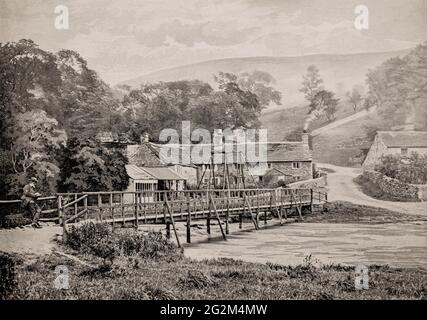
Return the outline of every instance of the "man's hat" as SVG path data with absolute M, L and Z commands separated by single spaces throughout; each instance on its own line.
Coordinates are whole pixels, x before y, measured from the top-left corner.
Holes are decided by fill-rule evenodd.
M 37 183 L 38 181 L 36 177 L 32 177 L 31 176 L 30 181 L 33 182 Z

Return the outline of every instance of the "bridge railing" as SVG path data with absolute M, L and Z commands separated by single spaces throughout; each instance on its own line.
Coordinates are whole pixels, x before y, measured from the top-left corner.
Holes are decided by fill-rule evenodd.
M 142 191 L 136 192 L 116 191 L 69 193 L 59 193 L 54 196 L 40 198 L 36 200 L 42 208 L 42 220 L 58 220 L 72 222 L 90 219 L 98 220 L 115 219 L 122 220 L 139 218 L 146 219 L 154 217 L 156 220 L 164 217 L 165 201 L 169 204 L 171 211 L 175 214 L 180 214 L 183 218 L 190 211 L 196 214 L 208 210 L 211 199 L 213 200 L 217 209 L 222 210 L 235 210 L 239 208 L 247 207 L 257 211 L 267 207 L 289 205 L 322 203 L 327 201 L 327 194 L 313 189 L 298 188 L 294 189 L 284 188 L 268 188 L 264 189 L 221 189 L 199 190 L 161 191 Z M 21 200 L 14 200 L 10 201 L 0 201 L 0 211 L 6 206 L 20 206 Z

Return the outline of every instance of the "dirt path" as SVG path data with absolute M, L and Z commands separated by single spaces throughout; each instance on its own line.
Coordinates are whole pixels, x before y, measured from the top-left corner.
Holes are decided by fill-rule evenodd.
M 353 179 L 362 173 L 362 169 L 358 168 L 352 168 L 336 166 L 335 165 L 319 163 L 317 167 L 330 169 L 334 171 L 334 173 L 328 173 L 328 186 L 329 190 L 328 195 L 329 200 L 334 201 L 338 200 L 347 201 L 357 204 L 383 208 L 402 213 L 409 214 L 422 215 L 427 216 L 427 202 L 397 202 L 380 200 L 370 197 L 362 192 L 359 185 L 354 182 Z
M 31 227 L 26 227 L 23 229 L 16 228 L 12 229 L 2 229 L 0 232 L 0 251 L 3 251 L 11 253 L 18 253 L 27 256 L 38 256 L 51 253 L 51 252 L 56 246 L 55 240 L 58 235 L 62 235 L 62 228 L 55 225 L 48 225 L 40 229 L 35 229 Z

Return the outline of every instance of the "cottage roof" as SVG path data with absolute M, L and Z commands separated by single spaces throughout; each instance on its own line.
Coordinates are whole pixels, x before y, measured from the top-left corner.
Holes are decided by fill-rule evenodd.
M 166 167 L 143 167 L 142 169 L 158 180 L 186 180 L 186 178 L 185 178 L 176 172 Z
M 312 161 L 312 155 L 309 149 L 308 145 L 303 142 L 283 141 L 281 142 L 277 142 L 267 143 L 267 157 L 268 161 L 274 161 L 278 162 L 281 161 L 285 162 L 296 161 Z M 242 160 L 239 156 L 241 148 L 242 144 L 233 144 L 233 158 L 238 162 Z M 175 147 L 178 148 L 183 152 L 188 152 L 192 149 L 187 148 L 183 148 L 182 145 L 175 145 L 170 144 L 167 146 L 171 148 Z M 219 152 L 224 151 L 224 148 L 216 147 L 217 149 L 211 145 L 200 144 L 199 147 L 207 146 L 212 147 L 212 151 Z M 258 153 L 259 147 L 258 144 L 255 148 L 256 155 Z M 153 145 L 154 147 L 159 149 L 161 145 Z M 192 144 L 189 148 L 193 148 L 196 145 Z
M 378 136 L 384 144 L 388 147 L 427 147 L 427 131 L 378 131 Z
M 282 142 L 278 143 L 269 143 L 267 149 L 267 157 L 268 161 L 276 162 L 281 161 L 285 162 L 296 161 L 312 161 L 312 155 L 307 144 L 305 144 L 302 142 Z
M 151 174 L 140 167 L 139 167 L 135 165 L 125 165 L 126 171 L 130 178 L 134 179 L 135 180 L 157 180 L 156 177 Z
M 144 144 L 127 145 L 127 156 L 129 163 L 139 166 L 158 166 L 163 164 L 159 157 L 158 152 L 153 148 L 152 148 L 150 143 L 142 143 Z

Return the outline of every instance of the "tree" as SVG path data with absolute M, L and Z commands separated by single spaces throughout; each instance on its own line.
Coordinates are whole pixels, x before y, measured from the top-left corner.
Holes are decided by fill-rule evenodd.
M 185 81 L 163 82 L 142 85 L 139 89 L 130 90 L 123 99 L 122 103 L 124 109 L 122 113 L 123 120 L 119 125 L 125 131 L 129 132 L 134 138 L 138 138 L 143 132 L 148 132 L 155 140 L 159 135 L 160 131 L 165 128 L 180 129 L 182 120 L 191 120 L 191 115 L 190 111 L 191 105 L 191 101 L 200 97 L 208 96 L 213 90 L 209 84 L 196 80 L 192 81 Z
M 44 191 L 54 191 L 56 187 L 56 182 L 59 171 L 55 158 L 55 153 L 60 149 L 61 145 L 65 145 L 67 138 L 65 131 L 58 128 L 58 123 L 55 119 L 48 117 L 46 112 L 42 110 L 34 110 L 16 115 L 16 123 L 11 133 L 10 160 L 11 165 L 13 169 L 13 173 L 8 177 L 10 190 L 9 193 L 17 193 L 29 178 L 29 175 L 35 175 L 42 181 L 41 186 L 47 187 Z
M 334 93 L 330 91 L 325 90 L 321 90 L 315 94 L 309 106 L 309 114 L 313 114 L 317 117 L 321 115 L 325 115 L 329 121 L 333 120 L 335 117 L 335 112 L 336 114 L 339 99 L 334 98 Z
M 239 75 L 237 82 L 239 86 L 242 90 L 248 91 L 254 93 L 258 98 L 259 102 L 263 108 L 268 106 L 270 103 L 274 103 L 277 105 L 281 105 L 281 92 L 277 91 L 272 85 L 276 82 L 274 78 L 267 72 L 257 70 L 251 73 L 243 73 Z
M 310 65 L 307 69 L 307 74 L 303 76 L 302 89 L 301 87 L 300 92 L 304 93 L 305 97 L 305 99 L 311 103 L 312 103 L 313 99 L 315 96 L 319 91 L 323 90 L 323 81 L 320 77 L 318 68 L 314 65 Z
M 70 192 L 97 191 L 117 191 L 124 190 L 128 185 L 128 178 L 125 167 L 127 160 L 125 156 L 119 151 L 107 149 L 94 140 L 90 139 L 82 141 L 76 138 L 71 138 L 67 147 L 63 150 L 61 162 L 60 190 Z
M 60 74 L 56 67 L 56 59 L 54 55 L 48 52 L 41 50 L 33 41 L 23 39 L 16 43 L 13 42 L 4 44 L 0 43 L 0 144 L 0 148 L 8 149 L 10 144 L 10 130 L 15 126 L 15 116 L 19 113 L 26 112 L 35 109 L 44 109 L 56 104 L 55 96 L 58 94 L 59 86 L 61 82 Z
M 356 112 L 359 105 L 362 103 L 363 99 L 363 88 L 360 86 L 354 86 L 351 92 L 347 92 L 346 97 L 347 95 L 347 100 L 351 105 L 353 109 L 354 112 Z
M 98 76 L 96 72 L 88 68 L 87 63 L 78 53 L 70 50 L 62 50 L 57 53 L 57 62 L 58 68 L 61 73 L 62 82 L 60 99 L 61 105 L 61 122 L 68 132 L 69 136 L 90 137 L 101 131 L 111 130 L 114 126 L 112 118 L 119 108 L 119 101 L 114 98 L 111 89 Z
M 416 123 L 420 129 L 427 128 L 427 111 L 425 107 L 427 100 L 427 43 L 418 46 L 407 55 L 401 58 L 399 57 L 389 59 L 378 67 L 370 71 L 367 76 L 367 83 L 369 87 L 368 94 L 368 98 L 371 104 L 378 106 L 378 112 L 390 127 L 394 125 L 403 124 L 410 117 L 412 121 Z
M 230 97 L 227 100 L 229 104 L 226 107 L 229 113 L 226 115 L 232 117 L 231 123 L 227 124 L 230 128 L 244 127 L 247 128 L 256 128 L 260 126 L 259 117 L 264 106 L 260 102 L 258 96 L 253 91 L 242 89 L 239 85 L 239 77 L 233 74 L 220 72 L 215 78 L 220 90 Z M 219 128 L 225 128 L 224 125 Z

